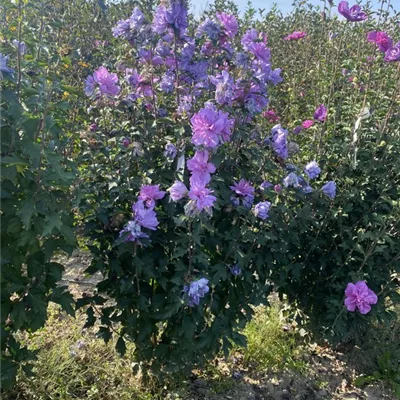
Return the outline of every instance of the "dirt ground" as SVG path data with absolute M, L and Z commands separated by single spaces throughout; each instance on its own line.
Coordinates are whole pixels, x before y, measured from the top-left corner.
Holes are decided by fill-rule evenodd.
M 169 400 L 183 399 L 188 400 L 311 400 L 333 399 L 354 400 L 396 400 L 390 389 L 381 383 L 370 384 L 362 389 L 354 386 L 353 382 L 357 378 L 358 374 L 353 364 L 357 364 L 357 360 L 352 360 L 349 355 L 327 347 L 321 347 L 316 344 L 307 346 L 306 357 L 307 371 L 300 373 L 285 371 L 274 373 L 268 371 L 256 372 L 247 369 L 243 369 L 240 354 L 231 356 L 229 360 L 214 360 L 218 365 L 218 378 L 208 378 L 201 374 L 194 376 L 186 394 L 182 395 L 171 393 L 166 394 L 165 398 Z M 77 297 L 95 290 L 95 286 L 101 279 L 101 275 L 86 276 L 84 272 L 90 262 L 90 255 L 85 252 L 75 252 L 70 258 L 60 257 L 57 261 L 65 265 L 65 269 L 62 284 L 68 285 L 72 293 Z

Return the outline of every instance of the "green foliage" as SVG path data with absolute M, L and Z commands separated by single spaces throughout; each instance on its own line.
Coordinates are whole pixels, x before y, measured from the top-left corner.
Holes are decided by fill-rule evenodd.
M 150 368 L 155 375 L 185 373 L 222 349 L 227 355 L 233 344 L 246 345 L 241 330 L 254 314 L 252 306 L 266 302 L 267 295 L 274 290 L 308 315 L 313 331 L 336 341 L 351 340 L 363 335 L 372 322 L 395 318 L 391 308 L 398 301 L 400 193 L 400 130 L 398 86 L 399 69 L 385 62 L 365 39 L 368 30 L 385 30 L 398 41 L 394 20 L 383 10 L 363 24 L 342 23 L 330 8 L 321 9 L 302 3 L 287 17 L 274 8 L 270 12 L 260 11 L 261 19 L 251 4 L 240 23 L 241 34 L 252 27 L 268 33 L 274 67 L 282 68 L 285 82 L 269 90 L 270 105 L 280 116 L 282 125 L 291 130 L 312 115 L 318 103 L 328 106 L 328 120 L 291 139 L 300 145 L 301 151 L 291 155 L 290 162 L 300 166 L 316 158 L 323 171 L 317 185 L 334 178 L 339 194 L 332 203 L 316 190 L 306 198 L 296 191 L 268 192 L 273 211 L 268 222 L 261 222 L 242 207 L 235 209 L 229 205 L 230 183 L 243 177 L 256 183 L 265 178 L 278 184 L 286 174 L 281 164 L 253 138 L 266 139 L 273 125 L 263 118 L 237 128 L 230 146 L 224 146 L 212 158 L 219 171 L 212 183 L 220 201 L 212 216 L 187 217 L 182 206 L 163 200 L 157 209 L 160 226 L 151 236 L 152 243 L 147 248 L 120 242 L 118 233 L 131 216 L 131 205 L 143 183 L 157 183 L 165 190 L 178 178 L 187 182 L 189 174 L 163 156 L 165 143 L 176 142 L 180 156 L 192 157 L 190 123 L 170 112 L 167 117 L 154 118 L 141 100 L 133 104 L 124 101 L 90 104 L 82 94 L 83 79 L 103 64 L 113 71 L 122 65 L 136 67 L 134 49 L 111 36 L 111 27 L 138 3 L 150 17 L 154 1 L 127 1 L 117 5 L 101 1 L 2 1 L 2 52 L 10 55 L 14 74 L 3 73 L 1 105 L 1 172 L 2 194 L 1 258 L 2 386 L 11 387 L 20 364 L 29 374 L 28 360 L 35 355 L 16 340 L 16 331 L 34 332 L 46 322 L 48 302 L 58 302 L 71 316 L 74 312 L 73 299 L 64 286 L 58 286 L 64 267 L 52 260 L 57 251 L 69 253 L 76 247 L 75 226 L 94 257 L 87 273 L 103 273 L 95 295 L 78 300 L 77 307 L 86 307 L 88 328 L 96 323 L 95 308 L 102 309 L 97 336 L 115 344 L 120 354 L 126 354 L 128 340 L 137 343 L 132 356 L 145 375 Z M 344 311 L 343 294 L 347 283 L 363 279 L 379 296 L 379 302 L 367 316 Z M 200 275 L 210 278 L 211 291 L 199 308 L 191 309 L 183 301 L 182 287 Z M 222 10 L 237 14 L 237 7 L 231 1 L 217 0 L 206 14 L 211 15 Z M 249 351 L 268 367 L 281 361 L 261 353 L 251 341 Z M 257 344 L 257 321 L 275 320 L 276 314 L 261 314 L 249 328 L 249 337 Z M 302 28 L 308 31 L 307 39 L 294 43 L 281 40 L 287 34 Z M 25 56 L 18 56 L 12 39 L 24 40 L 29 50 Z M 173 102 L 161 94 L 155 106 L 175 110 Z M 228 267 L 237 262 L 243 270 L 242 276 L 233 278 Z M 269 322 L 264 329 L 282 339 Z M 133 142 L 127 149 L 120 144 L 125 136 Z M 371 115 L 361 120 L 359 113 L 367 107 Z M 90 122 L 99 125 L 96 133 L 88 130 Z M 291 345 L 281 351 L 291 359 Z M 192 20 L 191 31 L 199 21 Z M 115 338 L 115 327 L 122 328 Z M 373 54 L 375 62 L 366 61 Z

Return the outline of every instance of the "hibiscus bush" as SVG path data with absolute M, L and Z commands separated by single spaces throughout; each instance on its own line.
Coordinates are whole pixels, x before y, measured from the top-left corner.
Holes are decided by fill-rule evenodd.
M 376 141 L 379 134 L 371 124 L 365 131 L 365 145 L 361 148 L 341 135 L 326 136 L 326 142 L 332 144 L 332 151 L 322 152 L 311 144 L 306 132 L 311 128 L 323 132 L 329 129 L 333 105 L 317 104 L 310 119 L 302 122 L 287 120 L 287 126 L 275 123 L 280 119 L 269 106 L 271 96 L 278 95 L 283 73 L 275 64 L 274 53 L 270 51 L 266 32 L 246 28 L 235 15 L 222 12 L 210 13 L 195 26 L 190 23 L 184 3 L 174 2 L 157 7 L 153 15 L 136 8 L 128 18 L 119 21 L 113 29 L 116 60 L 97 67 L 85 80 L 84 89 L 87 96 L 90 127 L 82 136 L 81 179 L 82 201 L 81 206 L 83 235 L 87 238 L 93 257 L 88 273 L 101 272 L 105 278 L 97 287 L 97 294 L 79 300 L 78 306 L 87 306 L 88 324 L 102 323 L 98 334 L 106 340 L 120 327 L 117 348 L 124 354 L 126 339 L 136 343 L 136 367 L 156 374 L 181 372 L 203 363 L 222 348 L 226 355 L 234 343 L 245 346 L 245 337 L 239 332 L 253 315 L 252 305 L 265 303 L 270 292 L 275 289 L 308 314 L 317 331 L 344 340 L 378 316 L 385 317 L 385 299 L 388 294 L 395 297 L 393 273 L 398 266 L 397 189 L 389 189 L 387 180 L 399 178 L 391 173 L 382 181 L 382 161 L 371 166 L 370 156 L 383 157 L 390 171 L 396 172 L 398 146 L 394 140 L 387 152 Z M 303 31 L 286 36 L 287 42 L 308 37 Z M 358 116 L 356 133 L 362 121 L 369 117 L 369 111 Z
M 252 317 L 254 305 L 265 304 L 271 291 L 277 292 L 326 339 L 351 340 L 375 322 L 393 318 L 392 306 L 398 299 L 400 195 L 399 191 L 400 121 L 398 117 L 399 31 L 386 13 L 374 19 L 370 10 L 340 2 L 339 17 L 305 6 L 284 18 L 276 9 L 257 19 L 251 6 L 241 19 L 233 2 L 218 0 L 198 20 L 188 15 L 186 3 L 175 1 L 132 9 L 129 1 L 116 7 L 97 1 L 74 0 L 66 7 L 55 1 L 51 10 L 28 23 L 25 15 L 34 15 L 38 3 L 19 6 L 7 1 L 7 11 L 14 17 L 0 61 L 5 90 L 2 95 L 2 361 L 4 382 L 11 382 L 19 363 L 29 357 L 14 339 L 16 331 L 38 329 L 45 323 L 47 302 L 59 302 L 71 314 L 73 298 L 58 284 L 63 268 L 52 259 L 54 253 L 76 249 L 75 233 L 93 256 L 87 274 L 102 273 L 94 294 L 78 299 L 75 305 L 87 310 L 87 326 L 98 325 L 98 336 L 107 341 L 118 334 L 117 349 L 124 355 L 127 341 L 135 342 L 135 370 L 141 370 L 145 376 L 184 373 L 203 364 L 222 349 L 226 355 L 234 344 L 246 345 L 241 330 Z

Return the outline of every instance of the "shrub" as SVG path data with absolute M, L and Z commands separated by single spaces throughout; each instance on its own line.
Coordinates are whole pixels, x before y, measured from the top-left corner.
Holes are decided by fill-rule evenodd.
M 92 244 L 93 262 L 87 272 L 102 272 L 106 277 L 98 286 L 98 295 L 79 300 L 79 305 L 103 305 L 108 297 L 116 302 L 103 308 L 99 335 L 109 341 L 113 324 L 122 324 L 119 350 L 124 353 L 124 335 L 136 343 L 135 356 L 139 367 L 156 375 L 182 372 L 202 363 L 222 348 L 227 355 L 233 343 L 244 345 L 245 341 L 239 331 L 254 314 L 251 306 L 266 302 L 266 297 L 274 287 L 309 314 L 316 330 L 341 339 L 349 337 L 376 316 L 385 317 L 385 296 L 395 297 L 393 271 L 398 268 L 397 189 L 387 184 L 397 178 L 398 144 L 392 139 L 386 152 L 379 143 L 381 132 L 359 119 L 350 140 L 344 137 L 345 127 L 339 127 L 335 137 L 331 130 L 335 107 L 328 93 L 326 105 L 319 101 L 312 112 L 315 145 L 301 154 L 294 135 L 280 125 L 268 125 L 262 114 L 268 103 L 267 87 L 280 83 L 279 69 L 272 70 L 264 33 L 241 26 L 239 36 L 234 15 L 217 14 L 205 19 L 196 27 L 188 24 L 184 5 L 173 3 L 157 8 L 154 18 L 135 9 L 130 18 L 118 22 L 112 33 L 124 43 L 118 48 L 116 65 L 125 72 L 125 82 L 103 65 L 85 80 L 85 93 L 91 97 L 90 117 L 95 129 L 84 141 L 82 162 L 84 198 L 80 208 L 85 222 L 84 234 Z M 346 285 L 365 280 L 380 299 L 368 316 L 346 312 L 343 304 Z M 92 306 L 88 310 L 89 323 L 95 322 Z M 358 130 L 363 134 L 362 147 L 355 137 Z M 300 140 L 306 147 L 310 141 L 304 133 Z M 383 159 L 388 167 L 386 176 L 382 173 Z M 370 164 L 372 155 L 380 162 Z M 385 118 L 393 118 L 391 108 Z M 321 151 L 322 139 L 326 148 Z

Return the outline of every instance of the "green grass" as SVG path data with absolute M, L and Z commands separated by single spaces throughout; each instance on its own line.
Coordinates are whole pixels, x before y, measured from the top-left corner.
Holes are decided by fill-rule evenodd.
M 82 316 L 75 319 L 58 312 L 58 309 L 51 307 L 50 317 L 45 327 L 37 332 L 25 337 L 24 341 L 29 348 L 40 350 L 33 371 L 35 375 L 29 378 L 25 374 L 19 373 L 17 384 L 13 392 L 8 394 L 4 399 L 11 400 L 42 400 L 46 399 L 69 400 L 73 399 L 104 400 L 146 400 L 151 398 L 142 391 L 137 378 L 132 374 L 130 354 L 133 346 L 128 346 L 127 355 L 123 358 L 119 356 L 115 350 L 115 341 L 111 340 L 108 344 L 96 338 L 93 330 L 83 330 L 84 320 Z
M 244 354 L 244 360 L 247 365 L 252 365 L 258 370 L 271 370 L 273 371 L 287 369 L 294 369 L 300 371 L 304 371 L 306 367 L 305 362 L 301 360 L 302 351 L 297 339 L 294 331 L 285 331 L 283 321 L 280 315 L 280 309 L 278 304 L 274 304 L 271 308 L 261 307 L 257 308 L 253 319 L 245 328 L 244 333 L 247 337 L 248 344 L 246 349 L 243 350 Z

